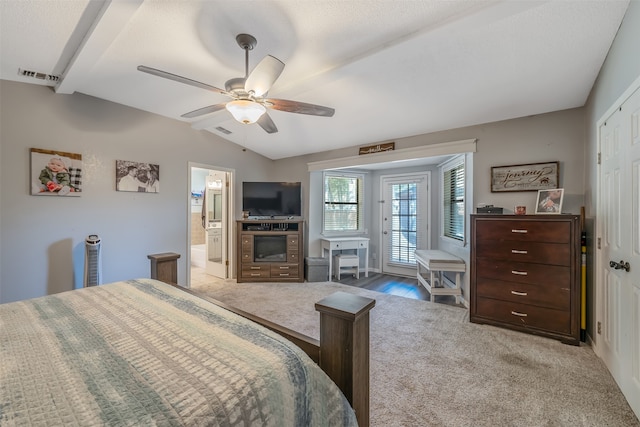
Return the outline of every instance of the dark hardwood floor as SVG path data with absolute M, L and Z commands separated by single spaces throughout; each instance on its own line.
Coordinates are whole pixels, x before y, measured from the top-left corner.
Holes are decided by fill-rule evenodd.
M 430 301 L 430 294 L 423 286 L 418 283 L 417 278 L 413 277 L 398 276 L 376 273 L 369 273 L 369 277 L 365 277 L 363 273 L 360 274 L 360 278 L 356 279 L 354 275 L 345 273 L 341 275 L 339 283 L 398 296 L 414 299 Z M 456 305 L 454 296 L 440 295 L 435 296 L 435 302 Z

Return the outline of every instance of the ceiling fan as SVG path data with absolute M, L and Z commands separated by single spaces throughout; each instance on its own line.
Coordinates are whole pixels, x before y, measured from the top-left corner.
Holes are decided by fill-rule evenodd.
M 201 82 L 164 71 L 142 65 L 137 66 L 138 70 L 147 73 L 232 97 L 232 101 L 208 106 L 186 113 L 180 117 L 193 118 L 212 113 L 225 108 L 232 114 L 237 121 L 247 124 L 256 123 L 262 127 L 267 133 L 274 133 L 278 131 L 277 127 L 266 111 L 267 108 L 293 113 L 329 117 L 334 115 L 335 110 L 332 108 L 289 100 L 266 98 L 268 91 L 283 71 L 285 64 L 275 57 L 268 55 L 261 60 L 249 74 L 249 52 L 257 45 L 257 40 L 249 34 L 238 34 L 236 38 L 237 43 L 245 52 L 245 77 L 232 78 L 226 82 L 224 90 Z

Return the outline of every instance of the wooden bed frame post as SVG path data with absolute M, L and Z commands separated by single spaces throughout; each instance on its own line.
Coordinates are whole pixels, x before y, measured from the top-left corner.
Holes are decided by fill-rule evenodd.
M 375 305 L 375 300 L 343 292 L 337 292 L 328 296 L 315 304 L 315 308 L 320 314 L 320 358 L 319 365 L 338 386 L 343 392 L 355 411 L 359 427 L 369 427 L 369 387 L 370 383 L 369 354 L 370 349 L 369 334 L 369 312 Z

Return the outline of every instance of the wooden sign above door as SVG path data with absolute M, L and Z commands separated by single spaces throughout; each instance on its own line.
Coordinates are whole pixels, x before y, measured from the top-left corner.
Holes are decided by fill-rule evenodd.
M 390 142 L 388 143 L 377 144 L 373 145 L 359 148 L 359 155 L 370 154 L 382 152 L 395 150 L 395 142 Z

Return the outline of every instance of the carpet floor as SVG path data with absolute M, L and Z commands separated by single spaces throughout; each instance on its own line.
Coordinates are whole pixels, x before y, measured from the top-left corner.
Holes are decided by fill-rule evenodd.
M 550 339 L 468 322 L 468 311 L 464 308 L 389 295 L 330 282 L 312 283 L 238 283 L 234 280 L 214 280 L 193 285 L 193 290 L 315 338 L 319 338 L 319 315 L 314 308 L 315 302 L 336 291 L 343 291 L 376 299 L 376 305 L 370 313 L 371 426 L 609 426 L 632 427 L 640 424 L 603 363 L 588 345 L 572 346 Z

